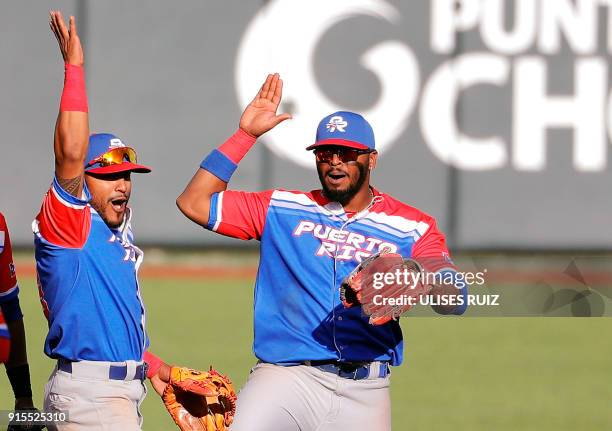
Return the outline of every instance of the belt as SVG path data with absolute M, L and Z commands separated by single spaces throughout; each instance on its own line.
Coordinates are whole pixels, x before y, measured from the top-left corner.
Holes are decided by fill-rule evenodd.
M 147 373 L 147 363 L 133 361 L 119 362 L 91 361 L 71 361 L 61 358 L 59 358 L 57 368 L 76 377 L 83 377 L 104 380 L 118 380 L 122 381 L 139 380 L 144 381 Z
M 305 361 L 304 365 L 315 367 L 323 371 L 331 373 L 343 378 L 357 380 L 383 378 L 388 376 L 390 373 L 390 368 L 387 362 L 373 361 L 375 362 L 342 362 L 331 360 L 325 361 Z

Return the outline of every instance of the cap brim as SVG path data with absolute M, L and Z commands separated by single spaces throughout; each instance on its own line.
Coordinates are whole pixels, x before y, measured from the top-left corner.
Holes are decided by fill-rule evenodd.
M 111 174 L 128 171 L 138 173 L 147 173 L 152 172 L 150 168 L 143 165 L 136 164 L 129 162 L 123 162 L 125 163 L 111 165 L 92 169 L 86 169 L 85 173 L 95 174 L 98 175 Z
M 328 139 L 319 141 L 312 145 L 311 145 L 305 149 L 308 151 L 321 147 L 326 146 L 338 146 L 351 148 L 365 150 L 372 150 L 372 148 L 357 142 L 348 140 L 338 139 Z

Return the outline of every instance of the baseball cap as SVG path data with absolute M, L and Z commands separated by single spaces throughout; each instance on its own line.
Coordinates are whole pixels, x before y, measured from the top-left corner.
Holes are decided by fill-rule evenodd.
M 356 113 L 348 111 L 337 111 L 323 118 L 318 125 L 315 143 L 306 148 L 306 150 L 312 150 L 319 147 L 327 145 L 341 146 L 365 150 L 375 150 L 375 140 L 373 131 L 371 125 L 360 115 Z
M 142 165 L 136 164 L 136 153 L 131 147 L 127 147 L 117 136 L 107 133 L 100 133 L 98 134 L 92 134 L 89 139 L 88 152 L 85 161 L 85 172 L 95 174 L 111 174 L 121 172 L 130 171 L 138 173 L 147 173 L 152 172 L 150 168 Z M 107 154 L 114 157 L 103 158 L 101 157 Z M 107 160 L 118 160 L 115 162 Z

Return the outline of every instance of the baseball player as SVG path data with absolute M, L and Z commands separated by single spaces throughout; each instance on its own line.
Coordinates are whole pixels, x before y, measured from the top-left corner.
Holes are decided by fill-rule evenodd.
M 193 221 L 217 233 L 245 240 L 260 240 L 260 262 L 255 288 L 254 329 L 254 353 L 259 360 L 239 394 L 233 430 L 265 431 L 274 430 L 388 430 L 391 426 L 389 385 L 390 366 L 401 365 L 403 352 L 402 332 L 396 319 L 377 327 L 370 325 L 358 307 L 344 308 L 339 295 L 340 282 L 365 258 L 385 248 L 407 257 L 437 257 L 442 271 L 454 271 L 443 236 L 432 217 L 370 186 L 370 174 L 378 162 L 374 134 L 368 122 L 359 114 L 343 111 L 326 116 L 318 126 L 315 143 L 306 149 L 314 151 L 314 159 L 322 189 L 308 192 L 277 190 L 250 192 L 227 190 L 228 182 L 241 160 L 260 136 L 291 116 L 276 113 L 282 96 L 282 80 L 275 74 L 269 75 L 254 99 L 243 112 L 238 129 L 225 143 L 208 155 L 177 201 L 180 210 Z M 433 294 L 466 295 L 465 291 L 451 286 L 434 286 Z M 448 305 L 435 306 L 440 314 L 462 314 L 466 306 Z
M 45 354 L 58 361 L 44 390 L 44 411 L 68 411 L 69 422 L 56 424 L 50 428 L 89 430 L 139 430 L 143 421 L 138 408 L 146 393 L 144 378 L 149 377 L 156 391 L 161 394 L 168 379 L 169 366 L 147 351 L 148 341 L 145 328 L 145 310 L 136 274 L 143 258 L 143 252 L 135 245 L 131 227 L 132 213 L 128 206 L 131 192 L 131 172 L 146 173 L 151 169 L 137 163 L 135 151 L 112 134 L 94 134 L 89 137 L 88 110 L 83 67 L 83 53 L 77 32 L 74 17 L 70 17 L 69 30 L 59 12 L 51 11 L 50 26 L 58 41 L 65 64 L 65 80 L 54 137 L 55 177 L 32 226 L 35 237 L 35 253 L 41 301 L 50 326 L 44 347 Z
M 19 290 L 12 254 L 10 237 L 4 216 L 0 212 L 0 355 L 0 362 L 5 363 L 7 376 L 11 385 L 15 398 L 15 410 L 35 410 L 32 399 L 32 393 L 30 379 L 30 372 L 27 358 L 25 330 L 23 320 L 23 314 L 21 310 L 18 296 Z M 16 425 L 11 425 L 10 430 L 17 430 L 23 428 Z M 41 429 L 33 426 L 27 429 Z

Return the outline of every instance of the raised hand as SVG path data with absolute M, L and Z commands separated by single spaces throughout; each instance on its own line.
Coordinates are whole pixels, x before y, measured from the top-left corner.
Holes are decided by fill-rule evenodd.
M 49 23 L 52 31 L 57 39 L 64 62 L 76 66 L 82 66 L 84 62 L 84 56 L 80 40 L 77 33 L 76 24 L 74 16 L 70 16 L 69 21 L 69 30 L 66 26 L 63 18 L 61 12 L 57 11 L 50 11 L 50 21 Z
M 256 137 L 258 137 L 270 130 L 283 121 L 291 118 L 291 115 L 287 113 L 277 115 L 276 112 L 282 98 L 282 92 L 283 82 L 278 73 L 268 75 L 266 80 L 258 93 L 251 103 L 246 107 L 241 117 L 239 127 L 244 131 Z

